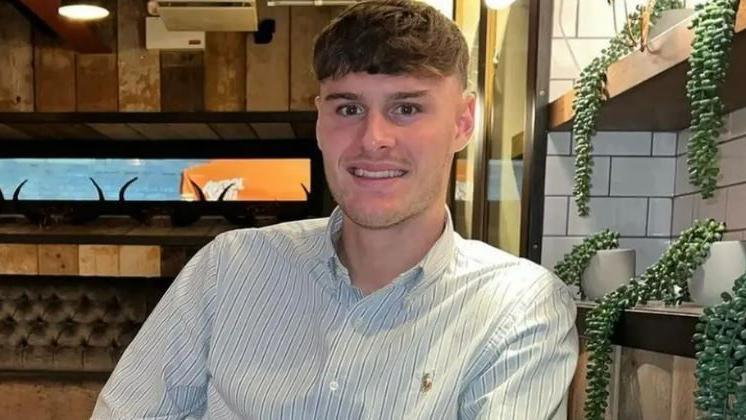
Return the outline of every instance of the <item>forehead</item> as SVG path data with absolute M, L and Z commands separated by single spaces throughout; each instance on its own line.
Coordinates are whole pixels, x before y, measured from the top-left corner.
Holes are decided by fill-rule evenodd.
M 360 96 L 385 96 L 402 92 L 425 91 L 432 96 L 441 93 L 448 93 L 458 89 L 458 82 L 454 76 L 447 76 L 443 77 L 411 75 L 412 74 L 400 75 L 374 74 L 361 73 L 349 73 L 336 79 L 328 78 L 320 82 L 320 89 L 322 98 L 326 95 L 337 93 L 350 93 Z

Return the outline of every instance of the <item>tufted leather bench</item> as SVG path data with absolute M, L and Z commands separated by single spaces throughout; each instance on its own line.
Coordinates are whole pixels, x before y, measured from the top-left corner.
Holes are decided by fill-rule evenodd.
M 64 373 L 110 373 L 121 355 L 170 283 L 170 279 L 114 278 L 67 276 L 37 276 L 3 275 L 0 279 L 0 372 L 4 375 L 15 373 L 27 374 L 36 373 L 46 377 Z

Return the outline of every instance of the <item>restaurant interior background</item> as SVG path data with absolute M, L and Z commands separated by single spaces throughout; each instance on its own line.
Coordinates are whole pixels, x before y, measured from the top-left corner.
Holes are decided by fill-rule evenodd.
M 83 419 L 90 415 L 95 399 L 119 356 L 177 273 L 196 250 L 225 230 L 328 215 L 334 204 L 327 189 L 314 136 L 316 82 L 310 69 L 313 38 L 344 6 L 344 1 L 262 0 L 232 4 L 249 18 L 221 18 L 209 24 L 165 7 L 155 11 L 145 0 L 99 0 L 108 17 L 80 24 L 57 15 L 60 0 L 8 0 L 0 3 L 0 414 L 0 419 Z M 727 273 L 746 270 L 746 92 L 739 80 L 746 72 L 746 1 L 728 0 L 687 1 L 662 17 L 648 12 L 677 2 L 640 0 L 428 0 L 461 27 L 470 48 L 469 89 L 478 94 L 477 127 L 469 146 L 455 157 L 448 198 L 457 231 L 464 237 L 481 240 L 554 270 L 578 292 L 578 328 L 582 337 L 578 367 L 568 397 L 568 419 L 597 418 L 588 409 L 607 419 L 692 419 L 709 405 L 695 406 L 695 397 L 709 391 L 709 381 L 698 387 L 695 372 L 715 362 L 697 356 L 698 346 L 711 346 L 704 336 L 693 341 L 706 306 L 742 313 L 746 304 L 722 302 L 719 293 L 738 286 Z M 696 29 L 688 29 L 696 3 L 708 4 L 707 14 L 732 9 L 733 41 L 713 35 L 717 44 L 731 47 L 727 77 L 719 82 L 724 105 L 707 164 L 720 168 L 711 186 L 693 186 L 688 159 L 702 139 L 691 124 L 687 83 Z M 604 65 L 602 84 L 588 89 L 588 81 L 616 38 L 640 29 L 639 44 Z M 667 275 L 646 302 L 611 292 L 660 272 Z M 577 121 L 595 122 L 589 166 L 578 168 L 585 149 Z M 735 344 L 721 355 L 728 368 L 715 367 L 740 378 L 743 365 Z M 578 171 L 589 171 L 588 215 L 579 215 Z M 593 100 L 572 104 L 580 94 L 601 98 L 597 119 L 574 119 Z M 708 247 L 718 238 L 725 260 Z M 700 290 L 702 278 L 716 286 L 715 292 Z M 641 6 L 645 19 L 627 20 Z M 709 217 L 715 224 L 687 231 Z M 732 390 L 743 388 L 731 378 Z M 739 334 L 734 326 L 722 333 Z M 716 297 L 697 301 L 708 292 Z M 658 22 L 648 32 L 646 22 Z

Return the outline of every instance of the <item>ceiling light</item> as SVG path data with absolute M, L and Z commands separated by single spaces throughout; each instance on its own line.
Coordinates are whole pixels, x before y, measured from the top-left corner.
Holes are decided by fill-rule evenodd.
M 60 5 L 58 9 L 58 13 L 63 16 L 70 19 L 82 21 L 86 21 L 102 19 L 108 16 L 109 12 L 106 8 L 102 6 L 101 2 L 97 0 L 61 0 Z

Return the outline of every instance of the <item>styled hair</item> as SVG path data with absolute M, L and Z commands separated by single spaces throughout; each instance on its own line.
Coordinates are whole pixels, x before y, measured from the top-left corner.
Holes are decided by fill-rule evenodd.
M 467 83 L 468 47 L 462 34 L 457 25 L 433 7 L 419 1 L 409 0 L 366 0 L 352 5 L 335 18 L 319 35 L 315 42 L 313 54 L 313 66 L 316 77 L 320 82 L 328 78 L 336 79 L 355 72 L 364 72 L 371 74 L 403 75 L 408 74 L 435 77 L 443 77 L 455 75 L 465 89 Z

